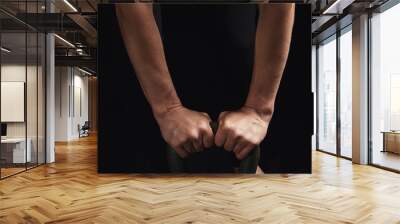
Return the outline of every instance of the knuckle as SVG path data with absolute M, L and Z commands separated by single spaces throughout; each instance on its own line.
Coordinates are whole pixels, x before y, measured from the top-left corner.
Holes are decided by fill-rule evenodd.
M 232 127 L 228 124 L 224 124 L 223 126 L 222 124 L 221 130 L 224 132 L 231 132 L 232 131 Z
M 192 131 L 188 133 L 188 138 L 187 136 L 188 140 L 194 140 L 198 138 L 199 136 L 199 135 L 198 131 L 194 130 L 192 130 Z
M 253 139 L 249 139 L 249 141 L 250 145 L 254 146 L 258 144 L 258 141 L 256 139 L 252 138 Z
M 245 135 L 244 134 L 243 139 L 246 143 L 250 143 L 251 138 L 249 136 Z
M 223 126 L 227 128 L 231 128 L 232 124 L 229 120 L 224 120 L 223 122 Z
M 232 135 L 236 138 L 241 138 L 242 136 L 241 132 L 239 130 L 235 129 L 231 129 L 230 131 Z
M 230 122 L 225 119 L 221 119 L 220 122 L 220 126 L 223 127 L 225 126 Z
M 202 133 L 207 133 L 208 131 L 208 129 L 207 124 L 203 124 L 199 127 L 199 131 Z
M 182 145 L 188 141 L 189 140 L 189 136 L 186 135 L 178 139 L 179 144 Z

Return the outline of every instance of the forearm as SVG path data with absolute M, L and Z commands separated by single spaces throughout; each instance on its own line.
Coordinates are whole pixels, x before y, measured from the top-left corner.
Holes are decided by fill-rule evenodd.
M 248 96 L 246 101 L 245 106 L 255 109 L 262 117 L 264 120 L 268 121 L 272 116 L 276 96 L 286 63 L 290 46 L 294 17 L 295 8 L 294 4 L 287 4 L 266 4 L 260 5 L 260 11 L 256 35 L 255 54 L 252 79 Z
M 155 114 L 162 114 L 170 109 L 182 105 L 177 95 L 167 67 L 163 46 L 158 28 L 154 18 L 151 4 L 135 3 L 137 4 L 116 4 L 116 10 L 121 32 L 130 60 L 135 70 L 138 79 L 145 95 Z

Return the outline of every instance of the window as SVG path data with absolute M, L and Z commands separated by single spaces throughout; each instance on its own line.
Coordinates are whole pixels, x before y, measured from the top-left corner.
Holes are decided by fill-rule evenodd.
M 337 52 L 336 45 L 336 37 L 334 36 L 324 43 L 319 45 L 318 52 L 318 103 L 318 135 L 317 140 L 318 142 L 317 149 L 332 153 L 336 153 L 337 144 L 336 137 L 337 128 L 336 117 L 336 95 L 337 91 L 336 84 L 337 79 L 336 52 Z
M 371 20 L 371 77 L 370 118 L 371 122 L 370 129 L 370 134 L 372 143 L 371 154 L 371 160 L 373 164 L 393 169 L 400 170 L 400 75 L 400 65 L 399 61 L 400 55 L 400 28 L 398 24 L 400 20 L 400 4 L 399 4 L 379 14 L 374 14 Z
M 340 37 L 340 154 L 345 157 L 352 158 L 352 38 L 351 25 Z
M 11 13 L 7 14 L 0 12 L 0 17 L 9 23 L 0 23 L 0 84 L 1 96 L 0 100 L 1 124 L 0 165 L 0 178 L 4 178 L 37 166 L 41 164 L 45 163 L 45 60 L 46 56 L 45 49 L 45 34 L 34 28 L 26 25 L 25 23 L 14 18 Z M 45 1 L 21 2 L 17 3 L 22 13 L 39 13 Z M 5 6 L 9 4 L 3 2 L 0 5 Z

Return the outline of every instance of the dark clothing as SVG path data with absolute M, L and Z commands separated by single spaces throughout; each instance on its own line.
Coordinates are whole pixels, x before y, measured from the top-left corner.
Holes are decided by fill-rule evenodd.
M 167 62 L 177 92 L 184 105 L 191 109 L 209 113 L 213 120 L 217 119 L 220 112 L 227 110 L 234 110 L 240 108 L 244 103 L 247 95 L 252 74 L 257 16 L 257 5 L 162 5 L 156 7 L 160 10 L 161 20 L 161 30 Z
M 177 93 L 183 104 L 187 107 L 194 110 L 208 113 L 215 122 L 222 111 L 239 109 L 244 103 L 246 99 L 252 74 L 257 16 L 257 5 L 252 5 L 157 5 L 155 10 L 164 45 L 167 62 Z M 185 164 L 186 172 L 198 172 L 202 173 L 213 172 L 232 172 L 232 167 L 238 163 L 233 153 L 221 150 L 210 150 L 190 155 Z
M 168 65 L 178 93 L 185 105 L 195 110 L 208 112 L 215 120 L 221 111 L 237 109 L 242 106 L 247 94 L 252 71 L 257 17 L 257 5 L 242 4 L 238 5 L 223 4 L 215 5 L 189 5 L 181 4 L 157 5 L 156 15 L 161 28 L 161 35 L 164 42 Z M 168 172 L 167 158 L 165 144 L 150 107 L 144 95 L 126 51 L 120 32 L 114 6 L 107 4 L 100 4 L 98 8 L 98 106 L 99 110 L 98 145 L 98 171 L 104 173 L 153 173 Z M 311 172 L 311 136 L 313 132 L 313 96 L 311 92 L 311 9 L 309 4 L 297 4 L 296 13 L 291 50 L 277 96 L 274 115 L 269 126 L 268 137 L 261 143 L 260 166 L 264 172 L 307 173 Z

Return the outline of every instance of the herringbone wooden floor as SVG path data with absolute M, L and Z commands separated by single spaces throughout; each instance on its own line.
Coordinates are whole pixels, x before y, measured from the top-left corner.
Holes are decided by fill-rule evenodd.
M 313 175 L 266 175 L 185 176 L 105 175 L 96 174 L 96 140 L 92 137 L 79 141 L 57 145 L 57 163 L 40 167 L 7 179 L 0 181 L 0 223 L 180 223 L 374 223 L 400 223 L 400 175 L 367 166 L 353 165 L 348 161 L 317 152 L 313 153 Z

